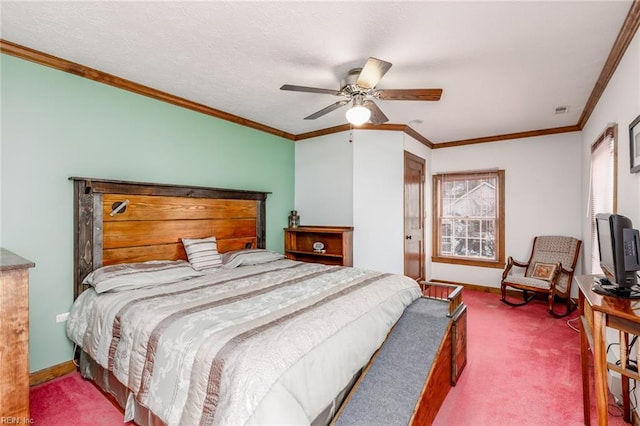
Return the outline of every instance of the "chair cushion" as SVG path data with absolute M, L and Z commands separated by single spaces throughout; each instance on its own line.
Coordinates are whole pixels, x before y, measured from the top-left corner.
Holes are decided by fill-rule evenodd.
M 578 248 L 579 240 L 572 237 L 558 236 L 540 236 L 536 238 L 531 259 L 529 263 L 532 266 L 527 269 L 525 276 L 531 276 L 533 272 L 533 266 L 537 263 L 554 263 L 561 262 L 562 266 L 567 269 L 575 267 L 574 262 L 576 259 L 576 252 Z M 561 293 L 567 292 L 571 285 L 569 274 L 559 274 L 555 289 Z
M 522 276 L 512 276 L 507 277 L 504 281 L 505 284 L 517 287 L 517 285 L 522 285 L 541 289 L 546 290 L 550 290 L 550 282 L 548 281 L 533 278 Z

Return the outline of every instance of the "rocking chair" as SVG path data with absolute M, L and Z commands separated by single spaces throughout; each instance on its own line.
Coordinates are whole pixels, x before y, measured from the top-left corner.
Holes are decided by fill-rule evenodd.
M 536 295 L 541 293 L 547 295 L 548 303 L 548 312 L 555 317 L 563 317 L 569 315 L 576 307 L 570 296 L 573 276 L 582 241 L 574 238 L 563 236 L 539 236 L 534 239 L 532 252 L 528 262 L 521 262 L 509 257 L 506 267 L 502 274 L 501 289 L 501 301 L 511 306 L 521 306 L 530 302 Z M 523 301 L 518 303 L 507 300 L 507 287 L 523 291 Z M 553 310 L 555 297 L 566 300 L 566 311 L 560 315 Z M 513 275 L 514 267 L 525 268 L 524 275 Z

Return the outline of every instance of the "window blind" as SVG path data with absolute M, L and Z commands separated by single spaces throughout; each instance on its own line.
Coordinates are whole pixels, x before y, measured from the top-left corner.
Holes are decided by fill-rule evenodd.
M 616 179 L 617 125 L 609 125 L 596 141 L 591 146 L 590 218 L 591 222 L 591 274 L 602 274 L 600 263 L 595 215 L 598 213 L 616 213 Z

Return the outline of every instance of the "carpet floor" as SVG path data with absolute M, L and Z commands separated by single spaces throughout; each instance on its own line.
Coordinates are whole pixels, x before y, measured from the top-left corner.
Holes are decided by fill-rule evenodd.
M 467 333 L 468 361 L 457 384 L 449 393 L 434 422 L 438 426 L 577 425 L 583 425 L 583 411 L 580 350 L 580 341 L 577 311 L 562 319 L 552 317 L 546 311 L 546 301 L 536 300 L 522 307 L 512 307 L 500 302 L 499 295 L 465 290 L 462 297 L 468 308 Z M 611 399 L 609 409 L 609 425 L 624 425 L 621 408 Z M 592 391 L 591 402 L 591 424 L 598 424 L 595 409 L 595 397 Z
M 434 423 L 439 426 L 583 425 L 582 390 L 580 367 L 579 334 L 567 325 L 567 319 L 577 328 L 576 313 L 565 319 L 557 319 L 547 315 L 545 303 L 535 301 L 525 307 L 513 308 L 501 303 L 498 295 L 465 290 L 462 296 L 468 307 L 467 336 L 468 362 L 457 384 L 449 393 Z M 93 384 L 82 379 L 78 373 L 73 373 L 32 388 L 30 396 L 31 416 L 36 424 L 51 426 L 123 425 L 123 415 Z M 609 425 L 624 425 L 619 408 L 613 402 L 610 406 Z M 592 402 L 592 424 L 597 424 L 594 406 Z

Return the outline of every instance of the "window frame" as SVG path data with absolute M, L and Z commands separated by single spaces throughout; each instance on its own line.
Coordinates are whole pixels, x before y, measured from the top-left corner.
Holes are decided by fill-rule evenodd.
M 463 172 L 433 174 L 433 195 L 432 254 L 431 261 L 437 263 L 445 263 L 462 265 L 503 269 L 505 265 L 505 170 L 501 169 Z M 497 182 L 496 195 L 497 200 L 496 211 L 496 224 L 495 231 L 496 235 L 494 239 L 496 258 L 491 260 L 470 257 L 450 256 L 441 254 L 440 248 L 442 245 L 441 226 L 440 225 L 443 205 L 442 200 L 442 184 L 445 178 L 452 178 L 470 180 L 485 177 L 489 177 L 496 178 Z

